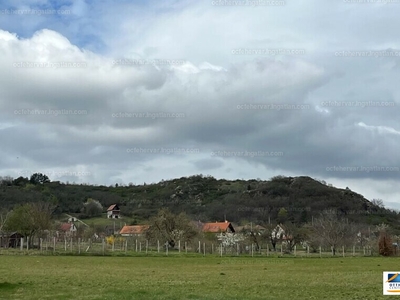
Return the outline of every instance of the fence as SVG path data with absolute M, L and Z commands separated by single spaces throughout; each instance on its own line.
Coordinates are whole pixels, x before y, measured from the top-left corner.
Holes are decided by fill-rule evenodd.
M 262 244 L 238 243 L 228 246 L 214 241 L 200 240 L 188 242 L 178 241 L 173 247 L 164 241 L 151 241 L 141 238 L 133 238 L 129 237 L 123 238 L 86 239 L 80 238 L 67 238 L 60 240 L 51 237 L 45 238 L 39 238 L 32 240 L 28 238 L 20 238 L 18 242 L 14 244 L 14 247 L 8 247 L 9 243 L 5 240 L 0 241 L 0 255 L 7 255 L 93 255 L 154 256 L 176 255 L 227 256 L 277 256 L 300 257 L 328 257 L 337 256 L 347 257 L 374 256 L 378 255 L 377 250 L 367 246 L 339 247 L 335 250 L 322 247 L 315 248 L 296 246 L 290 252 L 285 250 L 285 245 L 277 245 L 276 249 L 274 252 L 268 244 Z M 399 255 L 398 250 L 395 255 Z

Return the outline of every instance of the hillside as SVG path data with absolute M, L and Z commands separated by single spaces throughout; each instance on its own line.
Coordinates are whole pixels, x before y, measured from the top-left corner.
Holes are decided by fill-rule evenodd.
M 120 205 L 121 213 L 137 222 L 143 222 L 153 215 L 162 207 L 168 207 L 174 212 L 185 211 L 193 220 L 210 221 L 222 220 L 226 217 L 230 221 L 238 223 L 250 222 L 265 223 L 278 221 L 283 215 L 286 219 L 299 224 L 311 221 L 313 217 L 318 217 L 322 210 L 331 208 L 337 210 L 351 221 L 372 225 L 384 222 L 400 230 L 399 214 L 372 203 L 359 194 L 347 189 L 336 188 L 306 176 L 296 177 L 289 177 L 277 176 L 268 181 L 256 180 L 218 180 L 210 176 L 195 175 L 152 184 L 108 187 L 104 186 L 64 184 L 59 182 L 52 182 L 34 185 L 24 181 L 20 178 L 1 186 L 0 191 L 0 203 L 2 208 L 11 209 L 15 205 L 35 201 L 50 201 L 57 205 L 56 214 L 69 213 L 84 218 L 82 212 L 83 204 L 89 197 L 100 201 L 105 210 L 109 205 L 116 203 Z M 278 217 L 278 213 L 283 207 L 286 212 Z

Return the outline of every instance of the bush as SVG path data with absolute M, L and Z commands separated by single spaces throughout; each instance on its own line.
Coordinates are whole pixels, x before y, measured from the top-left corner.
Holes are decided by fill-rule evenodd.
M 393 255 L 393 249 L 392 240 L 390 236 L 386 231 L 382 231 L 380 234 L 379 239 L 378 246 L 379 244 L 379 254 L 383 256 L 389 256 Z

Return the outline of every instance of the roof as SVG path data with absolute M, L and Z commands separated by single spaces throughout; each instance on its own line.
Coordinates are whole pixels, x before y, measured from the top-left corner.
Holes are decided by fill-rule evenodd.
M 119 210 L 119 208 L 117 204 L 114 204 L 110 206 L 107 210 L 107 211 L 111 211 L 115 209 L 115 210 Z
M 202 229 L 203 232 L 217 233 L 221 232 L 225 232 L 227 231 L 229 227 L 233 227 L 230 222 L 225 221 L 225 222 L 206 223 L 204 225 Z
M 60 230 L 62 231 L 66 231 L 64 232 L 69 231 L 70 231 L 72 226 L 74 225 L 71 223 L 63 223 L 62 225 L 61 223 Z
M 120 234 L 141 234 L 145 232 L 150 226 L 148 225 L 140 225 L 126 226 L 126 225 L 121 229 Z

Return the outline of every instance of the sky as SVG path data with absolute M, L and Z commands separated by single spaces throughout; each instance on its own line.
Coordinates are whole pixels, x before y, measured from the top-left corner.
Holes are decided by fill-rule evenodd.
M 45 173 L 52 180 L 106 185 L 150 183 L 199 174 L 228 179 L 269 179 L 274 176 L 310 176 L 342 188 L 347 187 L 369 199 L 382 199 L 386 207 L 400 209 L 400 194 L 398 182 L 400 178 L 400 109 L 400 42 L 398 38 L 400 0 L 343 0 L 211 1 L 173 0 L 157 1 L 7 0 L 0 3 L 0 176 L 27 177 L 36 172 Z

